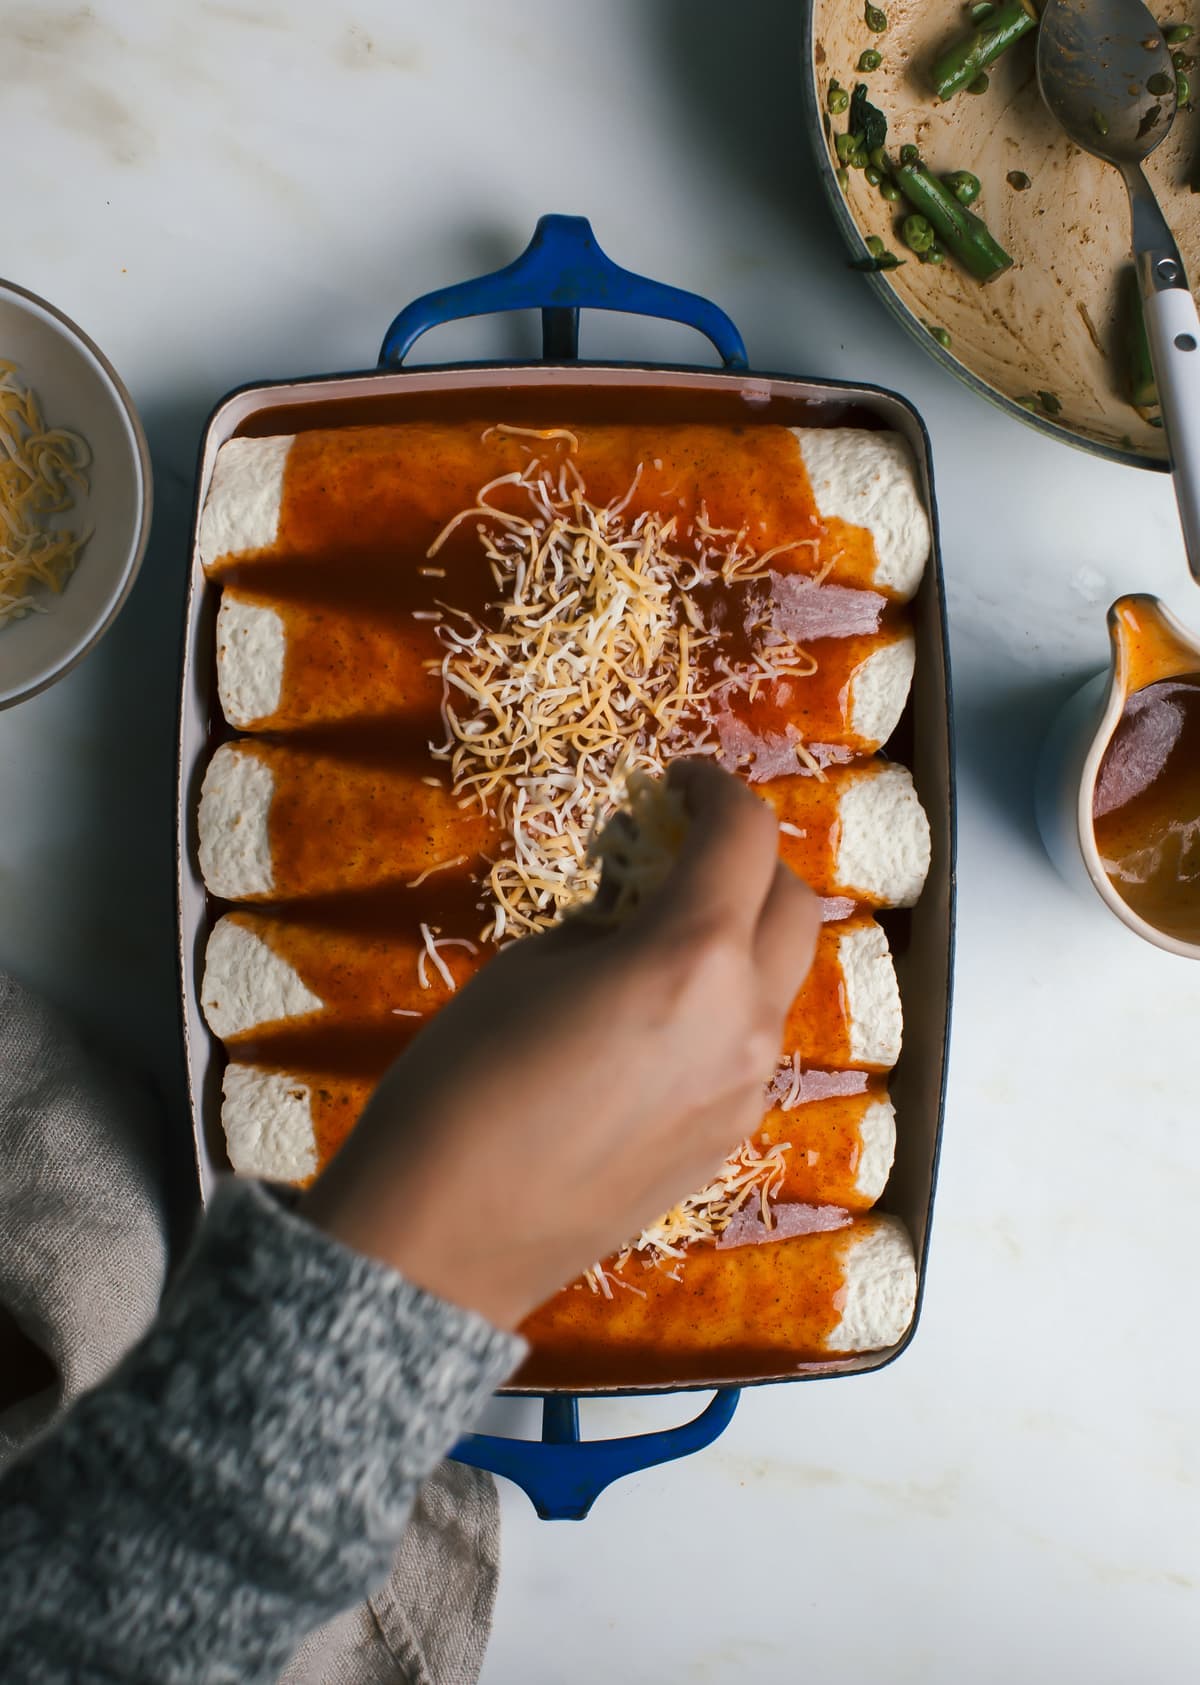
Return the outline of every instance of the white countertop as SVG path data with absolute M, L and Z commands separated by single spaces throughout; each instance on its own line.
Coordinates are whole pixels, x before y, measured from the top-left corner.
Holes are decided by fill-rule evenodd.
M 876 1377 L 751 1391 L 714 1449 L 612 1487 L 584 1525 L 538 1523 L 520 1492 L 504 1490 L 504 1572 L 485 1685 L 912 1680 L 924 1685 L 1063 1680 L 1105 1685 L 1193 1680 L 1200 1632 L 1200 1367 L 1193 1342 L 1200 1165 L 1196 1096 L 1200 969 L 1148 948 L 1060 885 L 1040 850 L 1030 811 L 1033 758 L 1058 701 L 1105 660 L 1104 607 L 1123 589 L 1155 590 L 1200 628 L 1167 482 L 1052 444 L 973 398 L 908 340 L 845 263 L 811 168 L 802 124 L 794 6 L 760 0 L 729 7 L 678 0 L 456 0 L 406 9 L 378 0 L 97 0 L 89 7 L 0 2 L 6 115 L 21 161 L 7 172 L 3 271 L 74 315 L 112 357 L 142 409 L 155 458 L 157 508 L 151 549 L 129 606 L 102 646 L 70 679 L 0 719 L 0 962 L 39 985 L 157 1074 L 186 1130 L 177 1066 L 171 855 L 172 748 L 184 566 L 195 450 L 204 415 L 226 388 L 253 379 L 371 364 L 390 316 L 416 294 L 509 260 L 547 209 L 587 214 L 609 254 L 628 267 L 711 295 L 739 322 L 756 366 L 889 384 L 917 403 L 933 435 L 951 615 L 961 796 L 958 967 L 950 1095 L 923 1324 L 909 1353 Z M 585 355 L 695 357 L 685 331 L 594 316 L 584 320 Z M 437 332 L 426 355 L 532 354 L 534 329 L 523 319 Z M 584 1405 L 585 1434 L 667 1425 L 692 1407 L 680 1400 Z

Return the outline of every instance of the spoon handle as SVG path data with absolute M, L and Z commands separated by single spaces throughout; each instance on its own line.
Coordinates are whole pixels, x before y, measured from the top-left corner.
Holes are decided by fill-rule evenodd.
M 1151 358 L 1158 390 L 1188 562 L 1194 579 L 1200 584 L 1200 318 L 1179 256 L 1172 243 L 1167 250 L 1141 250 L 1138 254 L 1138 266 Z
M 1189 565 L 1194 578 L 1200 583 L 1200 316 L 1186 282 L 1182 286 L 1152 287 L 1144 295 L 1144 307 L 1151 355 L 1169 449 L 1177 501 Z

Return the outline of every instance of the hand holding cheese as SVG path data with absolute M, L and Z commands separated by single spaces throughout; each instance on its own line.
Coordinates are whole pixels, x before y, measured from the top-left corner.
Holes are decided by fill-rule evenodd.
M 421 1285 L 509 1325 L 669 1206 L 683 1188 L 699 1186 L 761 1116 L 763 1085 L 777 1057 L 785 1016 L 811 961 L 820 920 L 816 899 L 777 857 L 777 828 L 770 809 L 715 766 L 692 762 L 673 766 L 668 787 L 682 793 L 691 820 L 680 854 L 665 882 L 616 930 L 579 920 L 508 947 L 448 1003 L 388 1074 L 348 1143 L 304 1200 L 308 1214 L 342 1241 L 396 1265 Z

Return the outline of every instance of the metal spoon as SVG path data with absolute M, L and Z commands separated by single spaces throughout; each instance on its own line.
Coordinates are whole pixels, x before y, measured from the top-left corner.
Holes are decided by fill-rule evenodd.
M 1043 98 L 1068 135 L 1081 149 L 1120 168 L 1130 198 L 1133 243 L 1150 347 L 1189 565 L 1200 584 L 1200 322 L 1177 246 L 1142 170 L 1142 161 L 1165 139 L 1176 112 L 1176 74 L 1160 26 L 1141 0 L 1047 0 L 1040 24 L 1037 53 L 1038 79 Z

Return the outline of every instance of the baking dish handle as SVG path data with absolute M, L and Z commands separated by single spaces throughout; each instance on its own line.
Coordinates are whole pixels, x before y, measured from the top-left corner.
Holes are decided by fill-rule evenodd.
M 677 1428 L 607 1440 L 582 1441 L 579 1432 L 578 1398 L 568 1395 L 544 1396 L 542 1440 L 537 1441 L 482 1434 L 466 1435 L 451 1452 L 452 1459 L 505 1477 L 524 1489 L 542 1520 L 583 1520 L 602 1491 L 619 1478 L 693 1453 L 712 1443 L 730 1422 L 740 1397 L 738 1388 L 721 1388 L 700 1415 Z
M 747 369 L 748 363 L 744 342 L 730 318 L 714 304 L 699 295 L 643 277 L 619 267 L 600 249 L 587 218 L 550 214 L 540 218 L 529 246 L 516 260 L 498 271 L 426 294 L 413 302 L 394 319 L 385 336 L 379 358 L 380 367 L 399 367 L 417 339 L 431 328 L 468 317 L 524 309 L 542 310 L 544 359 L 569 362 L 578 358 L 578 312 L 583 307 L 668 319 L 693 327 L 711 341 L 727 369 Z

